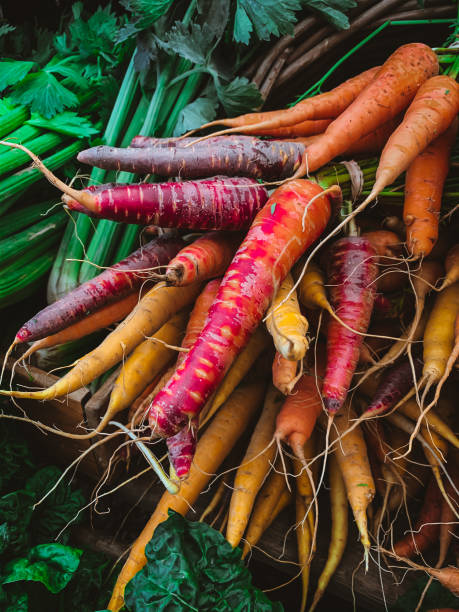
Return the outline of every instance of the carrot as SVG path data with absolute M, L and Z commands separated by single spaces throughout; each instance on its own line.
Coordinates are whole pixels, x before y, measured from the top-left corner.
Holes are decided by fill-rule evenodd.
M 348 523 L 348 506 L 346 498 L 346 492 L 343 479 L 336 456 L 333 453 L 330 457 L 330 466 L 329 470 L 330 484 L 330 500 L 332 523 L 329 549 L 326 563 L 318 580 L 317 586 L 309 612 L 313 612 L 322 596 L 332 576 L 340 564 L 347 543 Z
M 183 334 L 187 318 L 187 313 L 183 312 L 174 316 L 161 327 L 153 336 L 140 343 L 132 352 L 123 364 L 121 371 L 114 384 L 110 397 L 109 405 L 103 418 L 95 430 L 86 437 L 95 435 L 104 429 L 108 423 L 115 415 L 129 406 L 147 385 L 153 379 L 159 375 L 175 355 L 175 350 L 166 345 L 177 345 Z
M 318 186 L 308 181 L 293 181 L 277 189 L 257 216 L 227 271 L 223 279 L 217 296 L 209 312 L 206 325 L 192 348 L 167 385 L 156 397 L 150 408 L 150 423 L 154 433 L 166 437 L 174 434 L 185 425 L 191 416 L 198 414 L 225 374 L 235 357 L 247 343 L 250 336 L 258 325 L 273 296 L 275 289 L 283 280 L 294 263 L 325 228 L 330 216 L 330 204 L 327 194 Z
M 258 494 L 256 500 L 248 525 L 244 539 L 244 543 L 242 557 L 244 558 L 251 549 L 259 540 L 263 534 L 279 513 L 291 500 L 291 495 L 287 488 L 285 476 L 281 471 L 281 461 L 278 459 Z
M 256 496 L 269 472 L 275 452 L 275 448 L 272 442 L 275 426 L 275 420 L 282 402 L 282 396 L 280 392 L 270 385 L 266 395 L 262 412 L 253 432 L 246 452 L 236 473 L 234 481 L 234 489 L 231 497 L 226 535 L 226 539 L 234 548 L 239 544 L 248 522 Z
M 196 449 L 197 445 L 197 436 L 199 425 L 198 417 L 195 417 L 190 420 L 189 424 L 173 436 L 169 437 L 166 441 L 172 476 L 176 479 L 182 480 L 188 476 Z
M 305 521 L 307 507 L 305 502 L 300 493 L 296 491 L 295 501 L 296 517 L 296 533 L 298 556 L 298 560 L 301 570 L 302 592 L 300 607 L 300 612 L 305 612 L 309 582 L 309 578 L 311 558 L 312 536 L 309 523 Z
M 325 288 L 325 277 L 323 272 L 319 266 L 312 261 L 308 266 L 298 285 L 298 296 L 302 304 L 308 308 L 314 309 L 321 308 L 329 312 L 333 311 L 328 301 Z M 299 277 L 300 265 L 294 267 L 294 273 L 295 277 Z
M 439 532 L 439 524 L 441 513 L 442 498 L 435 480 L 431 479 L 428 485 L 422 507 L 414 528 L 413 532 L 406 535 L 395 544 L 393 549 L 396 555 L 406 557 L 410 557 L 423 552 L 437 539 Z
M 245 114 L 231 119 L 221 119 L 202 125 L 201 129 L 217 125 L 229 126 L 235 130 L 225 130 L 221 133 L 228 133 L 234 131 L 245 133 L 253 128 L 261 130 L 291 126 L 307 120 L 314 120 L 338 117 L 356 98 L 375 77 L 381 67 L 377 66 L 347 80 L 329 92 L 312 97 L 302 101 L 291 108 L 278 111 Z
M 426 71 L 425 75 L 433 77 L 422 83 L 408 109 L 401 124 L 394 132 L 387 142 L 381 155 L 374 185 L 370 194 L 363 203 L 368 203 L 374 200 L 385 187 L 393 182 L 402 172 L 406 170 L 415 159 L 425 148 L 451 125 L 459 111 L 459 84 L 452 78 L 446 75 L 432 76 L 436 70 L 429 75 Z
M 360 427 L 356 427 L 347 433 L 350 424 L 355 418 L 355 413 L 347 406 L 344 411 L 337 414 L 334 419 L 334 425 L 331 429 L 331 441 L 335 443 L 340 437 L 335 453 L 345 485 L 347 496 L 351 506 L 365 552 L 365 557 L 367 560 L 370 547 L 370 541 L 368 535 L 366 511 L 375 494 L 375 485 L 371 472 L 364 438 Z
M 423 364 L 419 358 L 413 359 L 414 374 L 410 360 L 406 358 L 400 362 L 397 363 L 386 371 L 382 377 L 370 404 L 363 413 L 363 418 L 368 418 L 385 413 L 398 403 L 398 402 L 411 388 L 413 384 L 413 375 L 417 379 L 422 370 Z
M 459 449 L 459 440 L 450 427 L 431 409 L 425 416 L 425 422 L 429 429 L 433 431 L 442 437 L 455 447 Z M 408 400 L 399 407 L 399 412 L 408 417 L 416 422 L 420 415 L 420 408 L 415 400 Z
M 228 489 L 229 474 L 224 474 L 221 478 L 217 488 L 211 500 L 202 513 L 199 519 L 199 522 L 203 522 L 205 518 L 215 510 L 223 499 Z
M 46 348 L 52 347 L 85 337 L 96 331 L 103 329 L 124 318 L 135 308 L 139 301 L 140 297 L 137 293 L 132 293 L 123 298 L 118 301 L 103 307 L 83 319 L 56 333 L 36 341 L 22 354 L 21 359 L 25 359 L 37 351 Z
M 231 365 L 222 382 L 217 389 L 206 412 L 201 414 L 200 426 L 204 426 L 226 400 L 232 392 L 248 373 L 258 358 L 269 347 L 269 337 L 260 325 L 259 327 L 251 337 L 247 344 Z
M 240 237 L 232 232 L 213 231 L 205 234 L 197 239 L 191 244 L 184 247 L 168 264 L 165 275 L 166 283 L 176 286 L 181 286 L 223 275 L 230 263 L 241 241 Z
M 267 141 L 249 136 L 239 136 L 235 138 L 213 138 L 208 141 L 198 143 L 196 139 L 190 139 L 185 142 L 179 141 L 173 146 L 160 146 L 131 148 L 118 148 L 101 145 L 80 152 L 77 158 L 80 162 L 105 169 L 120 170 L 142 174 L 154 173 L 163 176 L 178 176 L 189 179 L 213 176 L 220 174 L 229 177 L 249 177 L 270 180 L 291 176 L 299 165 L 305 148 L 303 144 L 290 141 Z M 156 188 L 153 193 L 159 193 Z
M 304 463 L 303 447 L 313 432 L 317 419 L 322 411 L 322 402 L 320 394 L 321 382 L 314 370 L 303 374 L 296 384 L 291 395 L 288 395 L 276 419 L 276 426 L 275 437 L 279 440 L 283 440 L 287 442 L 296 456 Z M 318 364 L 318 370 L 319 376 L 323 373 L 323 369 Z
M 298 366 L 298 363 L 285 359 L 280 353 L 276 352 L 273 362 L 272 371 L 272 379 L 273 385 L 285 395 L 289 395 L 292 391 L 298 379 L 296 374 Z
M 361 334 L 367 331 L 370 320 L 376 290 L 374 282 L 377 276 L 376 251 L 366 238 L 355 236 L 350 236 L 341 239 L 334 243 L 330 257 L 330 270 L 329 274 L 330 298 L 333 309 L 338 312 L 341 320 Z M 327 365 L 322 390 L 325 408 L 333 415 L 344 403 L 358 360 L 363 337 L 342 326 L 337 320 L 331 318 L 327 331 Z
M 180 238 L 157 238 L 138 249 L 126 258 L 110 267 L 94 278 L 77 287 L 60 299 L 44 308 L 22 326 L 16 334 L 15 343 L 33 341 L 54 334 L 93 313 L 102 307 L 119 300 L 138 289 L 148 278 L 149 269 L 165 266 L 171 258 L 175 256 L 184 243 Z
M 301 497 L 304 504 L 304 511 L 301 517 L 301 522 L 307 522 L 309 526 L 309 532 L 311 537 L 309 555 L 311 561 L 316 549 L 316 511 L 318 507 L 316 499 L 317 462 L 313 464 L 312 470 L 308 468 L 306 463 L 297 459 L 293 459 L 293 466 L 295 477 L 295 485 L 297 494 Z M 317 444 L 316 437 L 313 433 L 306 442 L 302 450 L 302 455 L 308 463 L 315 457 Z
M 99 376 L 120 361 L 148 336 L 155 332 L 174 314 L 185 307 L 197 297 L 199 289 L 199 285 L 176 288 L 158 284 L 145 295 L 126 319 L 112 332 L 108 335 L 98 347 L 80 359 L 74 367 L 63 377 L 50 387 L 42 391 L 0 391 L 1 395 L 34 399 L 51 399 L 65 395 L 84 386 Z
M 456 243 L 448 252 L 445 261 L 446 276 L 438 290 L 440 291 L 453 284 L 459 280 L 459 243 Z
M 68 208 L 93 216 L 126 223 L 146 225 L 152 224 L 164 227 L 199 229 L 227 229 L 235 230 L 249 227 L 256 214 L 267 201 L 266 189 L 253 179 L 246 178 L 214 177 L 209 179 L 176 183 L 143 183 L 132 185 L 106 185 L 75 192 L 62 198 Z M 83 195 L 86 203 L 80 202 Z
M 404 110 L 415 96 L 421 84 L 438 72 L 438 61 L 434 52 L 427 46 L 421 43 L 412 43 L 399 47 L 386 61 L 371 81 L 359 94 L 355 99 L 328 127 L 321 138 L 307 149 L 301 164 L 293 178 L 302 176 L 319 168 L 347 150 L 350 146 L 361 138 L 384 124 Z M 370 203 L 379 192 L 373 188 L 371 195 L 364 201 Z M 362 209 L 361 205 L 354 211 L 354 215 Z M 378 190 L 382 189 L 384 185 L 378 186 Z M 389 147 L 389 140 L 384 150 Z
M 264 386 L 258 381 L 240 387 L 233 393 L 204 433 L 198 443 L 194 459 L 188 479 L 182 482 L 179 493 L 175 495 L 165 492 L 158 503 L 155 510 L 139 536 L 134 543 L 127 559 L 117 579 L 108 609 L 114 612 L 120 610 L 124 603 L 124 592 L 126 584 L 142 569 L 146 562 L 145 547 L 152 537 L 157 525 L 164 521 L 168 518 L 168 510 L 172 509 L 184 516 L 201 493 L 243 432 L 263 399 Z
M 459 311 L 459 283 L 456 283 L 448 287 L 437 295 L 432 311 L 428 320 L 424 334 L 423 347 L 423 357 L 424 361 L 423 378 L 426 384 L 426 390 L 430 387 L 432 383 L 439 381 L 445 372 L 446 366 L 454 347 L 454 331 L 455 321 Z
M 269 332 L 273 338 L 276 349 L 284 358 L 293 361 L 298 361 L 303 359 L 306 353 L 308 346 L 308 341 L 306 337 L 308 327 L 308 323 L 305 317 L 301 314 L 296 293 L 293 288 L 294 283 L 291 274 L 288 274 L 280 286 L 273 300 L 267 316 L 266 325 Z
M 288 126 L 275 128 L 276 127 L 259 128 L 254 126 L 251 130 L 248 125 L 243 131 L 244 134 L 259 136 L 267 136 L 286 140 L 291 138 L 300 137 L 306 137 L 323 133 L 333 119 L 331 118 L 325 118 L 323 119 L 302 121 Z
M 396 291 L 404 287 L 408 279 L 407 268 L 405 262 L 398 262 L 394 261 L 401 252 L 402 248 L 401 240 L 397 234 L 388 230 L 378 230 L 374 231 L 368 231 L 362 234 L 366 238 L 372 243 L 378 254 L 378 265 L 379 271 L 377 281 L 377 289 L 381 292 L 391 292 Z
M 403 214 L 403 219 L 406 226 L 406 242 L 409 253 L 415 258 L 425 257 L 429 255 L 438 238 L 439 222 L 443 188 L 449 169 L 451 150 L 456 137 L 458 124 L 456 119 L 446 131 L 428 145 L 414 160 L 407 169 L 405 183 L 405 196 Z

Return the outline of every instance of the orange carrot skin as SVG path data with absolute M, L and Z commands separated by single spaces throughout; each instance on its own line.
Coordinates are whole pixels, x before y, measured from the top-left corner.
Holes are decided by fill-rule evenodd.
M 437 539 L 440 529 L 439 522 L 441 518 L 442 500 L 442 495 L 434 479 L 431 479 L 427 489 L 423 505 L 416 523 L 413 533 L 409 533 L 394 545 L 394 552 L 399 556 L 410 558 L 415 555 L 418 551 L 422 553 Z
M 380 185 L 384 186 L 390 183 L 405 170 L 425 148 L 451 125 L 459 111 L 459 85 L 453 78 L 443 75 L 431 77 L 421 85 L 407 111 L 401 124 L 390 137 L 381 155 L 376 177 L 375 187 Z
M 333 244 L 330 259 L 329 283 L 330 287 L 330 301 L 336 313 L 350 327 L 361 333 L 365 333 L 368 329 L 376 292 L 375 281 L 377 274 L 377 254 L 371 243 L 365 237 L 344 237 Z M 345 328 L 335 319 L 331 318 L 328 325 L 327 336 L 327 366 L 322 391 L 325 408 L 333 414 L 340 409 L 344 402 L 358 361 L 360 350 L 364 337 Z
M 307 151 L 307 159 L 302 167 L 303 170 L 315 171 L 335 157 L 347 151 L 351 145 L 367 134 L 377 129 L 403 111 L 413 99 L 422 83 L 438 73 L 438 61 L 436 55 L 428 46 L 421 43 L 411 43 L 400 47 L 388 58 L 372 81 L 350 105 L 328 127 L 321 139 L 311 145 Z
M 272 378 L 274 386 L 281 391 L 284 395 L 288 395 L 292 390 L 294 385 L 293 382 L 295 379 L 298 366 L 297 362 L 286 360 L 281 354 L 276 351 L 272 367 Z
M 297 180 L 283 185 L 277 189 L 255 219 L 246 237 L 237 252 L 223 279 L 217 296 L 210 310 L 206 325 L 195 344 L 164 389 L 156 396 L 150 408 L 149 421 L 154 434 L 166 437 L 174 434 L 187 424 L 189 418 L 199 413 L 208 398 L 216 388 L 236 356 L 247 343 L 251 334 L 255 331 L 277 288 L 298 258 L 323 232 L 330 218 L 331 208 L 329 198 L 318 185 L 304 180 Z M 302 221 L 306 206 L 307 210 L 303 229 Z
M 332 122 L 333 118 L 325 119 L 303 121 L 285 127 L 271 128 L 255 128 L 245 132 L 253 135 L 266 136 L 285 139 L 292 137 L 305 137 L 323 133 L 328 126 Z
M 184 247 L 169 263 L 166 270 L 166 282 L 175 286 L 180 286 L 222 275 L 228 267 L 241 240 L 240 236 L 232 232 L 225 232 L 213 231 L 201 236 L 191 244 Z
M 425 257 L 429 255 L 438 238 L 439 220 L 443 188 L 449 170 L 450 154 L 457 134 L 457 119 L 446 131 L 437 138 L 414 159 L 406 173 L 403 218 L 406 228 L 406 242 L 409 253 L 416 257 Z

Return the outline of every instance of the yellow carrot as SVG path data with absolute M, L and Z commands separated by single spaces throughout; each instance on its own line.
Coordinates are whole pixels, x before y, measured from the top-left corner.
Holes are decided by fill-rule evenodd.
M 226 539 L 234 548 L 238 545 L 246 528 L 257 494 L 270 471 L 275 452 L 275 446 L 272 442 L 275 428 L 275 419 L 283 401 L 283 395 L 271 385 L 265 398 L 263 409 L 252 435 L 246 452 L 236 473 L 233 492 L 231 498 L 226 535 Z
M 459 440 L 450 427 L 436 414 L 434 410 L 430 410 L 430 412 L 425 415 L 425 421 L 429 428 L 449 442 L 458 449 L 459 447 Z M 406 416 L 415 421 L 420 417 L 420 410 L 418 405 L 415 400 L 409 400 L 401 405 L 398 410 Z
M 188 478 L 181 483 L 180 491 L 175 495 L 165 492 L 158 503 L 157 507 L 139 536 L 131 548 L 130 553 L 117 579 L 108 608 L 111 612 L 117 612 L 124 606 L 124 592 L 126 585 L 146 563 L 145 547 L 152 537 L 157 526 L 168 518 L 168 510 L 172 509 L 181 514 L 185 515 L 228 454 L 246 427 L 263 399 L 264 386 L 258 381 L 251 384 L 244 385 L 235 390 L 211 423 L 198 442 L 194 459 Z
M 305 518 L 307 507 L 305 501 L 297 489 L 295 498 L 296 516 L 296 532 L 298 556 L 298 561 L 301 568 L 302 595 L 301 597 L 300 612 L 305 612 L 308 590 L 311 559 L 311 549 L 313 537 L 311 531 L 309 522 Z
M 293 289 L 293 278 L 289 273 L 280 286 L 273 300 L 266 319 L 266 325 L 269 332 L 273 338 L 276 349 L 284 358 L 293 361 L 298 361 L 304 358 L 308 345 L 308 341 L 306 335 L 308 328 L 308 323 L 305 317 L 301 314 L 296 293 Z
M 325 286 L 325 275 L 318 265 L 313 262 L 311 262 L 308 266 L 302 278 L 298 287 L 298 296 L 302 304 L 308 308 L 314 309 L 321 308 L 331 313 L 332 309 L 327 297 Z M 298 275 L 302 271 L 298 270 Z

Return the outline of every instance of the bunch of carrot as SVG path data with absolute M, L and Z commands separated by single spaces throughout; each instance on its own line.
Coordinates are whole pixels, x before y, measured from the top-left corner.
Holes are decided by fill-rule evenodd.
M 422 527 L 426 517 L 458 516 L 458 483 L 446 457 L 459 443 L 449 417 L 440 408 L 459 354 L 459 246 L 439 237 L 441 200 L 457 129 L 459 86 L 451 75 L 440 74 L 436 54 L 423 43 L 411 43 L 396 50 L 384 63 L 287 110 L 251 114 L 218 122 L 229 128 L 204 138 L 164 139 L 135 138 L 127 149 L 100 146 L 80 153 L 78 160 L 103 168 L 181 178 L 175 182 L 100 185 L 77 191 L 55 178 L 34 155 L 30 155 L 52 183 L 62 191 L 66 207 L 94 217 L 181 230 L 152 242 L 42 311 L 19 330 L 12 346 L 35 341 L 24 355 L 121 321 L 99 346 L 84 356 L 52 387 L 39 391 L 1 391 L 5 395 L 46 400 L 67 395 L 121 363 L 106 415 L 87 438 L 98 435 L 120 411 L 129 409 L 128 426 L 132 434 L 166 439 L 170 464 L 169 478 L 148 450 L 145 454 L 168 487 L 120 573 L 109 610 L 121 609 L 125 585 L 146 561 L 144 549 L 158 523 L 167 518 L 168 507 L 185 514 L 232 451 L 244 430 L 254 424 L 253 434 L 234 476 L 233 492 L 225 515 L 226 537 L 234 547 L 244 539 L 244 556 L 252 548 L 275 517 L 295 498 L 297 536 L 303 588 L 302 610 L 306 607 L 309 570 L 314 553 L 319 521 L 318 491 L 326 473 L 330 483 L 332 524 L 329 556 L 310 609 L 314 609 L 344 553 L 347 531 L 347 497 L 359 532 L 367 565 L 372 541 L 381 548 L 386 518 L 412 494 L 414 468 L 407 458 L 422 451 L 433 475 L 416 534 L 394 546 L 392 553 L 404 559 L 432 544 L 436 535 Z M 384 212 L 364 213 L 366 206 L 406 171 L 402 216 L 392 206 L 391 229 L 380 230 Z M 331 163 L 336 157 L 378 153 L 379 159 Z M 219 486 L 212 507 L 225 508 L 224 489 Z M 281 443 L 292 449 L 293 466 L 286 466 Z M 281 183 L 270 196 L 260 178 Z M 440 567 L 448 551 L 447 533 L 441 543 Z M 296 475 L 294 496 L 286 472 Z M 318 457 L 329 456 L 318 475 Z M 371 505 L 378 494 L 379 511 Z

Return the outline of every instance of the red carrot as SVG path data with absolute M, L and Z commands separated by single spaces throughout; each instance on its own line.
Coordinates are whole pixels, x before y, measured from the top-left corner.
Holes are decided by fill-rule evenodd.
M 376 251 L 369 241 L 363 237 L 351 236 L 339 240 L 333 245 L 330 257 L 329 283 L 330 287 L 330 301 L 337 315 L 349 326 L 362 334 L 367 331 L 372 311 L 376 291 L 375 281 L 377 274 Z M 325 407 L 329 412 L 334 413 L 343 405 L 358 361 L 360 349 L 364 337 L 345 328 L 336 319 L 330 319 L 327 334 L 327 366 L 322 391 Z
M 212 139 L 192 145 L 195 138 L 171 144 L 169 138 L 165 146 L 117 148 L 102 145 L 80 152 L 77 158 L 80 162 L 105 169 L 120 170 L 143 174 L 153 173 L 162 176 L 179 176 L 187 179 L 213 176 L 217 174 L 242 177 L 242 176 L 272 180 L 291 176 L 299 166 L 305 147 L 300 143 L 277 141 L 267 141 L 248 136 L 241 136 L 230 138 Z
M 162 227 L 170 227 L 196 229 L 229 229 L 234 230 L 248 227 L 257 213 L 265 203 L 268 197 L 265 188 L 259 185 L 257 181 L 247 178 L 212 177 L 214 178 L 198 181 L 159 183 L 145 183 L 129 185 L 111 185 L 94 188 L 90 187 L 80 192 L 77 197 L 89 196 L 83 205 L 73 198 L 64 194 L 63 199 L 69 208 L 100 218 L 135 224 L 153 224 Z
M 318 238 L 325 228 L 330 217 L 331 209 L 329 198 L 319 186 L 308 181 L 292 181 L 276 190 L 254 221 L 245 239 L 239 248 L 221 283 L 220 289 L 209 313 L 206 325 L 195 344 L 165 388 L 156 396 L 150 408 L 149 420 L 154 434 L 169 437 L 188 424 L 188 420 L 199 413 L 208 398 L 216 388 L 239 351 L 243 348 L 259 323 L 276 290 L 294 263 L 312 242 Z
M 49 305 L 24 324 L 16 334 L 15 343 L 34 341 L 55 333 L 90 315 L 91 313 L 136 291 L 150 274 L 149 269 L 165 266 L 177 253 L 185 245 L 180 238 L 157 238 L 134 252 L 126 258 L 104 271 L 93 279 L 84 283 L 57 301 Z
M 411 364 L 407 357 L 400 362 L 390 368 L 386 371 L 379 384 L 375 394 L 370 404 L 362 415 L 365 418 L 370 418 L 388 411 L 399 402 L 413 386 L 413 374 Z M 416 379 L 418 379 L 422 373 L 423 363 L 421 359 L 415 358 L 413 362 Z
M 241 241 L 241 237 L 233 232 L 214 231 L 204 234 L 191 244 L 184 247 L 168 264 L 165 275 L 166 282 L 175 286 L 181 286 L 223 275 L 230 263 Z
M 190 421 L 188 426 L 182 429 L 174 435 L 166 439 L 170 463 L 179 481 L 188 475 L 195 452 L 197 443 L 197 437 L 199 422 L 198 417 L 193 417 Z
M 419 552 L 422 553 L 437 539 L 440 529 L 439 521 L 441 517 L 442 497 L 441 493 L 434 479 L 431 479 L 426 492 L 424 502 L 418 518 L 413 532 L 406 535 L 394 545 L 394 550 L 395 554 L 401 557 L 410 557 Z

